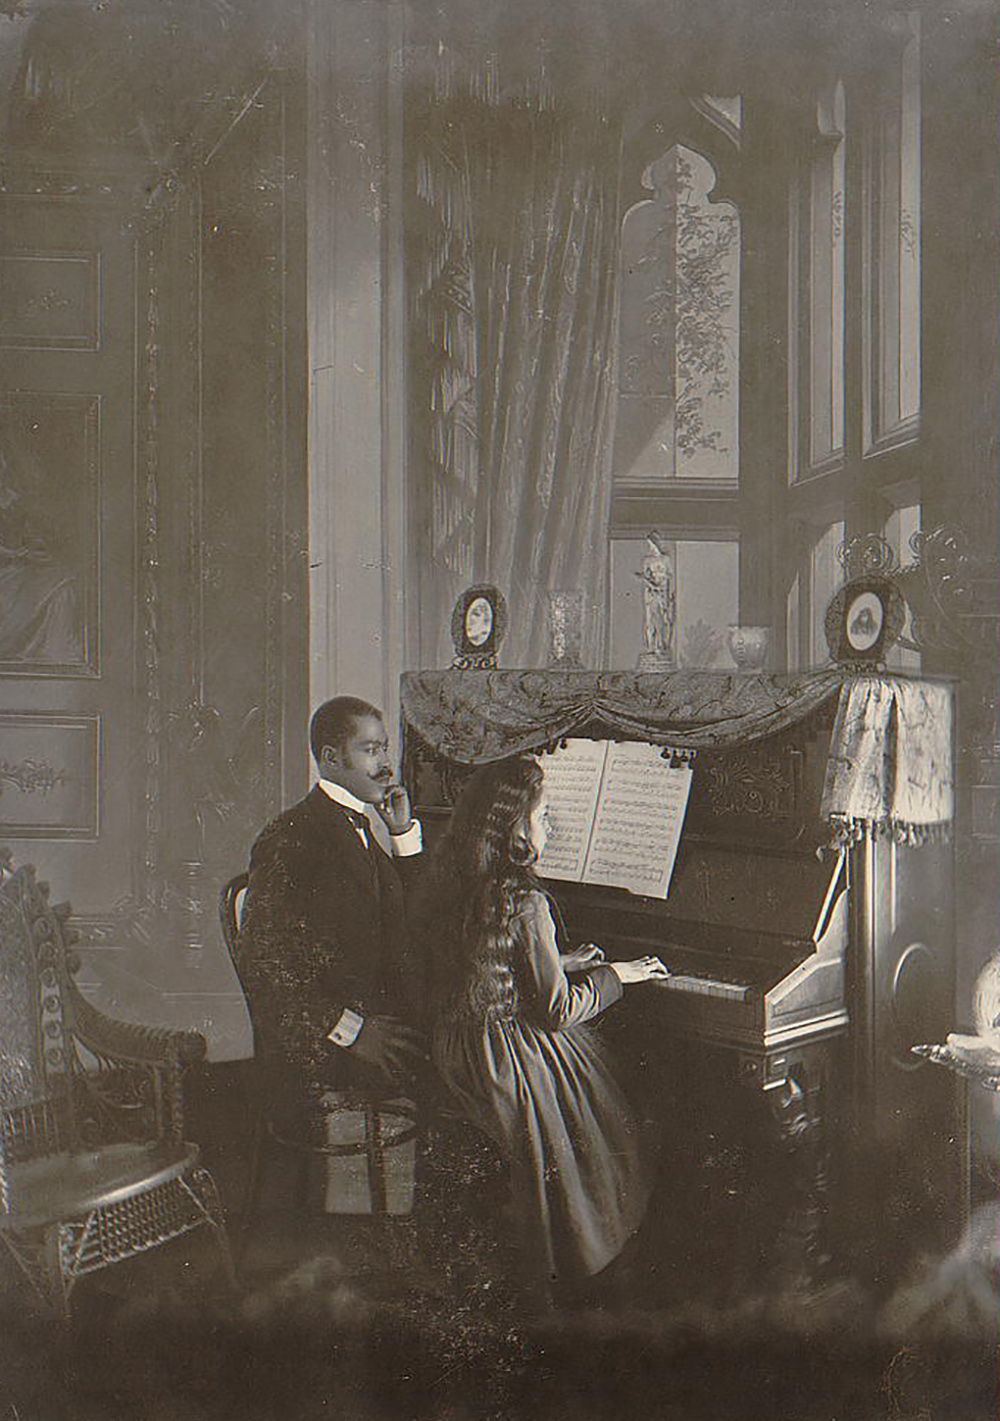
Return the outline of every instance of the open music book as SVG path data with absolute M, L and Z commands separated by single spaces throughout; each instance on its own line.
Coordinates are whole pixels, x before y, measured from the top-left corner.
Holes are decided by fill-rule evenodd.
M 568 739 L 558 750 L 541 756 L 549 805 L 549 840 L 537 866 L 542 877 L 625 888 L 632 893 L 666 899 L 693 777 L 691 766 L 673 767 L 662 755 L 662 747 L 644 742 L 617 742 L 580 739 Z

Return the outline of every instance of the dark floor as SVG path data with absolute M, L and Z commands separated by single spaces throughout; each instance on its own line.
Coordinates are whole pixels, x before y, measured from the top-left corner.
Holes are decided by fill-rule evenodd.
M 587 1294 L 565 1299 L 552 1311 L 527 1307 L 511 1285 L 502 1239 L 503 1179 L 474 1151 L 456 1173 L 441 1173 L 425 1192 L 418 1217 L 392 1220 L 380 1234 L 369 1220 L 324 1214 L 287 1207 L 297 1181 L 273 1167 L 241 1261 L 239 1290 L 228 1291 L 206 1230 L 80 1283 L 68 1332 L 47 1318 L 4 1257 L 0 1262 L 0 1421 L 266 1421 L 283 1417 L 378 1421 L 596 1421 L 624 1418 L 681 1421 L 996 1421 L 997 1216 L 987 1213 L 950 1256 L 913 1260 L 905 1275 L 878 1289 L 834 1269 L 821 1281 L 727 1269 L 716 1240 L 691 1217 L 655 1228 Z M 217 1071 L 190 1100 L 190 1133 L 213 1143 L 205 1152 L 229 1205 L 234 1241 L 239 1245 L 241 1190 L 246 1177 L 246 1118 L 238 1082 Z

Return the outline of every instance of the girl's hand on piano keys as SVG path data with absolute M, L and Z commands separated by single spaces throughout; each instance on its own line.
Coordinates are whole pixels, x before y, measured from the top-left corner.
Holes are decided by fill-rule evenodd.
M 654 980 L 663 980 L 669 978 L 670 973 L 658 957 L 652 956 L 629 961 L 613 962 L 609 964 L 624 985 L 639 983 Z
M 564 972 L 579 972 L 605 962 L 605 956 L 602 948 L 594 943 L 588 943 L 580 946 L 571 952 L 561 955 L 561 964 Z

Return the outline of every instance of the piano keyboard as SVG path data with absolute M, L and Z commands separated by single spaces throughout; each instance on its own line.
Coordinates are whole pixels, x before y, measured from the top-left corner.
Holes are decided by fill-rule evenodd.
M 677 973 L 657 983 L 666 989 L 743 1003 L 749 1000 L 753 990 L 751 986 L 745 983 L 721 980 L 684 973 Z

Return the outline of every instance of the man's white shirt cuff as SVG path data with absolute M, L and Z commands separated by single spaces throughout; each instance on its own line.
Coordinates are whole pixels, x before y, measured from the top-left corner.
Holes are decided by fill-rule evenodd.
M 400 857 L 413 856 L 422 852 L 422 827 L 419 821 L 414 820 L 409 829 L 399 835 L 390 835 L 390 839 L 393 855 Z
M 357 1038 L 364 1023 L 364 1017 L 350 1009 L 345 1009 L 333 1029 L 328 1035 L 328 1039 L 333 1043 L 341 1047 L 350 1047 Z

